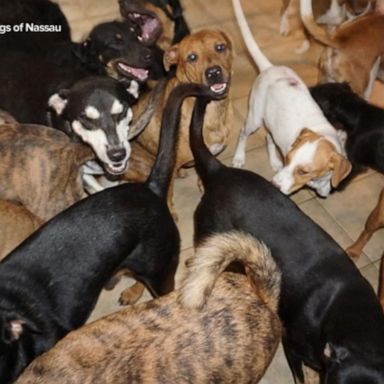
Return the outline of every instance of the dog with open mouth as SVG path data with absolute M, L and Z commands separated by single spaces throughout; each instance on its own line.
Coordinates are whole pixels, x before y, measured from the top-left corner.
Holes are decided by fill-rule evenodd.
M 65 132 L 74 139 L 82 141 L 91 146 L 105 171 L 111 175 L 119 175 L 126 170 L 131 150 L 129 142 L 130 136 L 129 131 L 132 118 L 132 98 L 121 83 L 108 77 L 89 77 L 77 82 L 71 89 L 63 89 L 51 96 L 48 103 L 52 111 L 51 120 L 53 126 Z
M 137 25 L 140 30 L 139 39 L 143 44 L 150 45 L 157 43 L 160 48 L 164 50 L 179 42 L 191 32 L 183 16 L 183 11 L 179 0 L 169 0 L 165 1 L 157 0 L 119 0 L 120 12 L 125 19 L 130 20 Z
M 130 167 L 124 175 L 125 180 L 145 180 L 151 169 L 158 146 L 160 123 L 163 109 L 168 96 L 172 90 L 180 83 L 202 83 L 209 86 L 211 90 L 221 98 L 210 103 L 208 107 L 204 128 L 204 134 L 205 140 L 211 151 L 215 155 L 219 154 L 226 146 L 228 137 L 231 117 L 231 104 L 228 96 L 231 80 L 233 55 L 231 38 L 225 33 L 215 29 L 205 29 L 186 36 L 180 43 L 174 45 L 164 52 L 164 64 L 166 69 L 175 68 L 175 75 L 167 81 L 156 109 L 147 127 L 132 143 L 132 153 L 130 161 Z M 189 144 L 189 125 L 195 100 L 187 99 L 183 106 L 179 141 L 174 172 L 174 176 L 180 168 L 191 163 L 193 159 Z M 133 107 L 134 117 L 138 116 L 148 103 L 148 99 L 152 94 L 144 94 Z M 169 202 L 173 200 L 170 193 Z

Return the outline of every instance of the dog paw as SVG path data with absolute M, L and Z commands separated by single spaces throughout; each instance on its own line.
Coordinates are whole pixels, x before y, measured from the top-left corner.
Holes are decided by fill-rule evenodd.
M 300 46 L 295 49 L 295 53 L 298 54 L 302 54 L 306 52 L 310 47 L 310 43 L 308 39 L 305 39 Z
M 119 304 L 123 306 L 132 305 L 136 303 L 141 297 L 143 294 L 145 287 L 141 282 L 137 281 L 134 285 L 128 288 L 123 291 L 122 292 L 119 298 Z
M 353 260 L 357 260 L 359 257 L 361 252 L 353 247 L 353 245 L 345 250 L 346 254 Z
M 245 162 L 245 161 L 244 157 L 237 156 L 235 157 L 234 158 L 232 162 L 232 166 L 235 168 L 242 168 L 244 166 Z
M 282 36 L 286 36 L 290 33 L 291 29 L 290 23 L 288 19 L 288 16 L 284 14 L 285 15 L 282 15 L 280 22 L 280 33 Z

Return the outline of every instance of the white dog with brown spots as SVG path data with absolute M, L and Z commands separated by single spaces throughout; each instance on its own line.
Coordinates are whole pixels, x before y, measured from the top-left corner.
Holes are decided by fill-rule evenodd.
M 346 159 L 342 139 L 334 128 L 326 119 L 319 107 L 311 96 L 307 87 L 298 75 L 290 68 L 283 66 L 273 66 L 261 51 L 252 36 L 240 4 L 240 0 L 232 0 L 237 19 L 247 47 L 260 70 L 260 74 L 253 85 L 250 97 L 249 110 L 245 126 L 241 130 L 237 147 L 233 161 L 233 166 L 242 167 L 245 162 L 245 153 L 247 137 L 261 127 L 264 122 L 268 132 L 267 139 L 267 145 L 271 166 L 277 172 L 271 181 L 285 194 L 289 194 L 306 185 L 315 190 L 320 196 L 327 197 L 332 188 L 337 186 L 351 171 L 351 163 Z

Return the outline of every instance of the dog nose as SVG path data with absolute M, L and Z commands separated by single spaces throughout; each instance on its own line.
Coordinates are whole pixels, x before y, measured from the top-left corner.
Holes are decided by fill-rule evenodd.
M 119 162 L 125 159 L 126 155 L 126 149 L 124 148 L 112 148 L 107 151 L 107 156 L 114 162 Z
M 215 82 L 222 79 L 222 69 L 218 66 L 214 66 L 209 68 L 205 71 L 206 78 L 210 81 L 213 82 Z

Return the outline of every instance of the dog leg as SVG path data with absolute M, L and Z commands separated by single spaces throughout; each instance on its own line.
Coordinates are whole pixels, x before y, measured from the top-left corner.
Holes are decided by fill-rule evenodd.
M 305 378 L 303 370 L 303 364 L 302 360 L 296 357 L 292 352 L 290 347 L 289 347 L 287 342 L 283 340 L 282 343 L 284 351 L 286 358 L 294 379 L 295 384 L 305 384 L 304 379 L 305 381 Z
M 346 253 L 352 258 L 354 259 L 358 258 L 362 251 L 364 247 L 374 233 L 376 231 L 384 226 L 384 188 L 381 192 L 378 203 L 377 204 L 369 216 L 365 225 L 364 229 L 355 243 L 346 249 Z
M 378 75 L 380 68 L 381 57 L 379 56 L 376 60 L 370 72 L 369 76 L 369 80 L 366 88 L 364 92 L 364 97 L 367 101 L 368 100 L 372 92 L 373 86 L 376 79 Z
M 271 135 L 268 132 L 267 137 L 267 147 L 269 158 L 270 163 L 274 171 L 276 172 L 280 171 L 283 167 L 283 163 L 281 159 L 281 157 Z
M 379 300 L 384 311 L 384 253 L 382 254 L 380 265 L 379 277 L 378 294 Z
M 251 92 L 249 104 L 249 109 L 248 114 L 245 125 L 240 132 L 238 142 L 235 153 L 232 163 L 233 167 L 238 168 L 243 167 L 245 163 L 245 159 L 246 143 L 248 136 L 257 131 L 262 125 L 263 114 L 265 99 L 267 91 L 267 86 L 259 83 L 257 79 Z
M 280 24 L 280 33 L 282 36 L 286 36 L 290 33 L 291 29 L 291 27 L 289 19 L 291 9 L 290 9 L 292 4 L 292 0 L 283 0 L 283 3 L 281 11 Z
M 318 373 L 312 369 L 305 365 L 303 365 L 304 379 L 304 383 L 307 384 L 319 384 L 320 382 L 320 378 Z
M 138 281 L 136 281 L 133 286 L 130 287 L 124 290 L 121 294 L 119 300 L 119 304 L 124 306 L 128 305 L 132 305 L 134 304 L 140 299 L 144 292 L 145 288 L 144 284 Z

